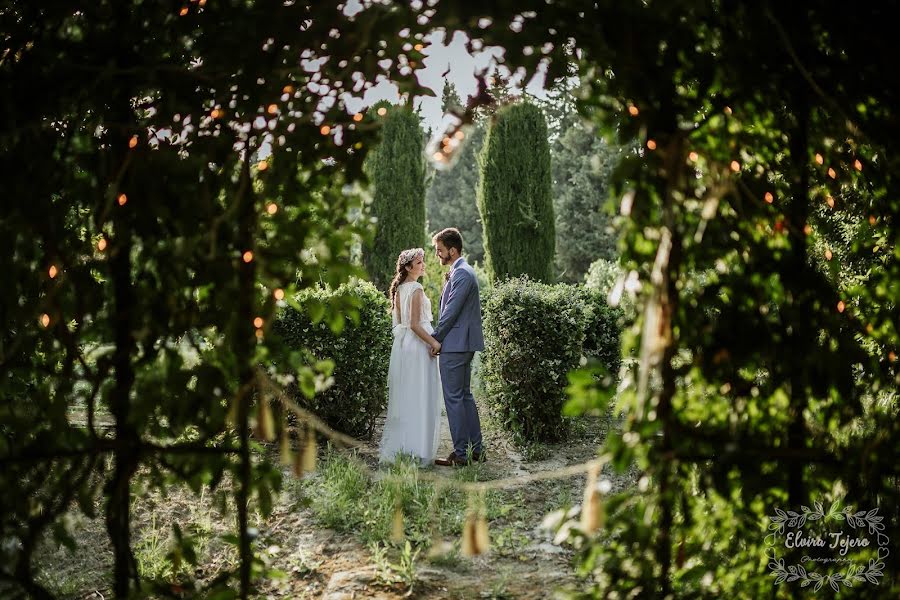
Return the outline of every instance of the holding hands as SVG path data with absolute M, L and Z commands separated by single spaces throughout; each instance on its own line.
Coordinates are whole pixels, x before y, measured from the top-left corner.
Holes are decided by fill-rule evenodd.
M 441 343 L 437 341 L 432 339 L 432 342 L 430 343 L 431 349 L 431 357 L 437 357 L 440 353 L 441 347 Z

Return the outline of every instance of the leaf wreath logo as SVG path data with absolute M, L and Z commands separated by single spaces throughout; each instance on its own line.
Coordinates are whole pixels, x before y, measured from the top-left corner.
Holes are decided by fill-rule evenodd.
M 890 553 L 888 536 L 884 532 L 883 517 L 878 515 L 878 509 L 855 511 L 850 505 L 841 509 L 839 501 L 835 500 L 826 513 L 821 502 L 815 502 L 812 509 L 802 505 L 800 513 L 790 510 L 786 511 L 776 508 L 774 516 L 768 516 L 771 522 L 768 529 L 773 532 L 766 536 L 768 567 L 775 578 L 774 585 L 778 585 L 784 582 L 800 582 L 801 588 L 814 584 L 814 591 L 819 591 L 826 583 L 835 591 L 839 590 L 840 586 L 853 587 L 855 583 L 868 583 L 879 585 L 885 566 L 884 561 Z M 867 565 L 851 565 L 844 571 L 825 574 L 809 571 L 800 564 L 786 565 L 784 559 L 778 557 L 775 546 L 779 535 L 784 535 L 786 530 L 795 529 L 799 532 L 809 522 L 830 520 L 844 521 L 854 530 L 865 529 L 877 542 L 876 558 L 870 558 Z

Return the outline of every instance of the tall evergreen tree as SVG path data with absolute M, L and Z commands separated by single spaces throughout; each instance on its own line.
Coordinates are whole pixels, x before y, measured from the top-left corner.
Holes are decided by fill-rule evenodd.
M 487 268 L 493 280 L 520 275 L 527 275 L 537 280 L 549 282 L 553 280 L 553 260 L 555 244 L 555 221 L 551 193 L 551 164 L 546 122 L 540 108 L 530 103 L 525 102 L 513 104 L 499 110 L 489 130 L 479 159 L 481 176 L 478 195 L 478 205 L 484 227 L 484 238 Z
M 366 170 L 374 189 L 371 213 L 377 220 L 374 241 L 363 249 L 363 261 L 372 281 L 379 289 L 386 290 L 394 273 L 397 255 L 401 250 L 422 245 L 425 237 L 425 187 L 424 134 L 421 128 L 419 116 L 406 106 L 393 106 L 382 102 L 376 108 L 387 107 L 389 112 L 383 117 L 382 141 L 370 154 L 366 162 Z
M 435 172 L 427 194 L 428 229 L 436 231 L 448 227 L 456 227 L 461 231 L 464 241 L 464 252 L 470 262 L 484 262 L 484 253 L 482 235 L 482 226 L 477 206 L 476 197 L 479 175 L 476 157 L 483 144 L 485 131 L 484 124 L 479 121 L 469 134 L 469 138 L 454 166 L 449 170 Z M 461 107 L 462 103 L 453 84 L 446 82 L 443 91 L 443 108 L 445 112 Z
M 608 184 L 617 156 L 616 149 L 591 132 L 577 118 L 569 119 L 569 126 L 552 145 L 553 200 L 556 217 L 556 267 L 561 280 L 572 282 L 581 281 L 593 261 L 599 258 L 611 261 L 616 257 L 616 241 L 610 217 L 603 208 L 610 194 Z

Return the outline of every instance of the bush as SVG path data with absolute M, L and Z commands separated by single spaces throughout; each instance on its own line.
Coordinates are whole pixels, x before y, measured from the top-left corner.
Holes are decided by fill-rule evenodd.
M 624 284 L 625 272 L 618 262 L 600 258 L 593 262 L 585 276 L 584 281 L 585 287 L 599 293 L 607 302 L 613 290 L 622 278 Z M 620 289 L 617 295 L 618 308 L 620 315 L 625 321 L 630 322 L 634 320 L 636 311 L 633 294 Z
M 602 293 L 584 287 L 564 284 L 548 285 L 520 278 L 495 284 L 484 296 L 486 350 L 482 357 L 481 376 L 488 404 L 503 428 L 511 433 L 516 444 L 525 445 L 535 442 L 551 442 L 559 440 L 565 431 L 562 409 L 566 399 L 567 373 L 580 365 L 582 356 L 598 358 L 611 374 L 617 373 L 619 365 L 620 312 L 608 306 Z
M 485 297 L 484 305 L 486 349 L 482 359 L 481 374 L 488 403 L 504 429 L 511 433 L 515 443 L 522 445 L 535 441 L 554 441 L 559 439 L 564 431 L 561 410 L 564 402 L 568 371 L 579 365 L 584 339 L 584 306 L 580 296 L 572 293 L 572 287 L 564 285 L 551 286 L 519 278 L 497 283 Z
M 585 357 L 598 359 L 608 373 L 615 379 L 621 364 L 621 334 L 622 326 L 625 316 L 620 308 L 610 307 L 607 302 L 607 295 L 597 290 L 578 286 L 584 305 L 584 323 L 585 339 L 583 345 L 583 353 Z
M 289 386 L 293 397 L 300 405 L 316 414 L 334 429 L 356 437 L 371 436 L 376 418 L 387 406 L 387 375 L 392 341 L 389 305 L 384 295 L 370 282 L 353 281 L 333 290 L 319 287 L 303 291 L 295 298 L 302 311 L 289 307 L 282 310 L 273 326 L 273 331 L 285 344 L 294 349 L 307 348 L 312 352 L 311 360 L 330 360 L 334 361 L 333 384 L 309 398 L 296 386 Z M 321 318 L 324 306 L 345 304 L 349 301 L 356 305 L 358 310 L 358 319 L 334 330 Z

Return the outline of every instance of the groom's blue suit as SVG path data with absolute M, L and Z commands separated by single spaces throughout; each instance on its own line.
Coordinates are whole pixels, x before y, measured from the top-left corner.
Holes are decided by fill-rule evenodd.
M 461 458 L 466 458 L 467 448 L 471 445 L 474 454 L 482 453 L 482 437 L 479 418 L 471 388 L 471 364 L 475 352 L 484 350 L 479 287 L 474 270 L 461 256 L 452 266 L 449 279 L 442 292 L 439 321 L 432 335 L 442 345 L 439 362 L 445 405 L 455 454 Z

